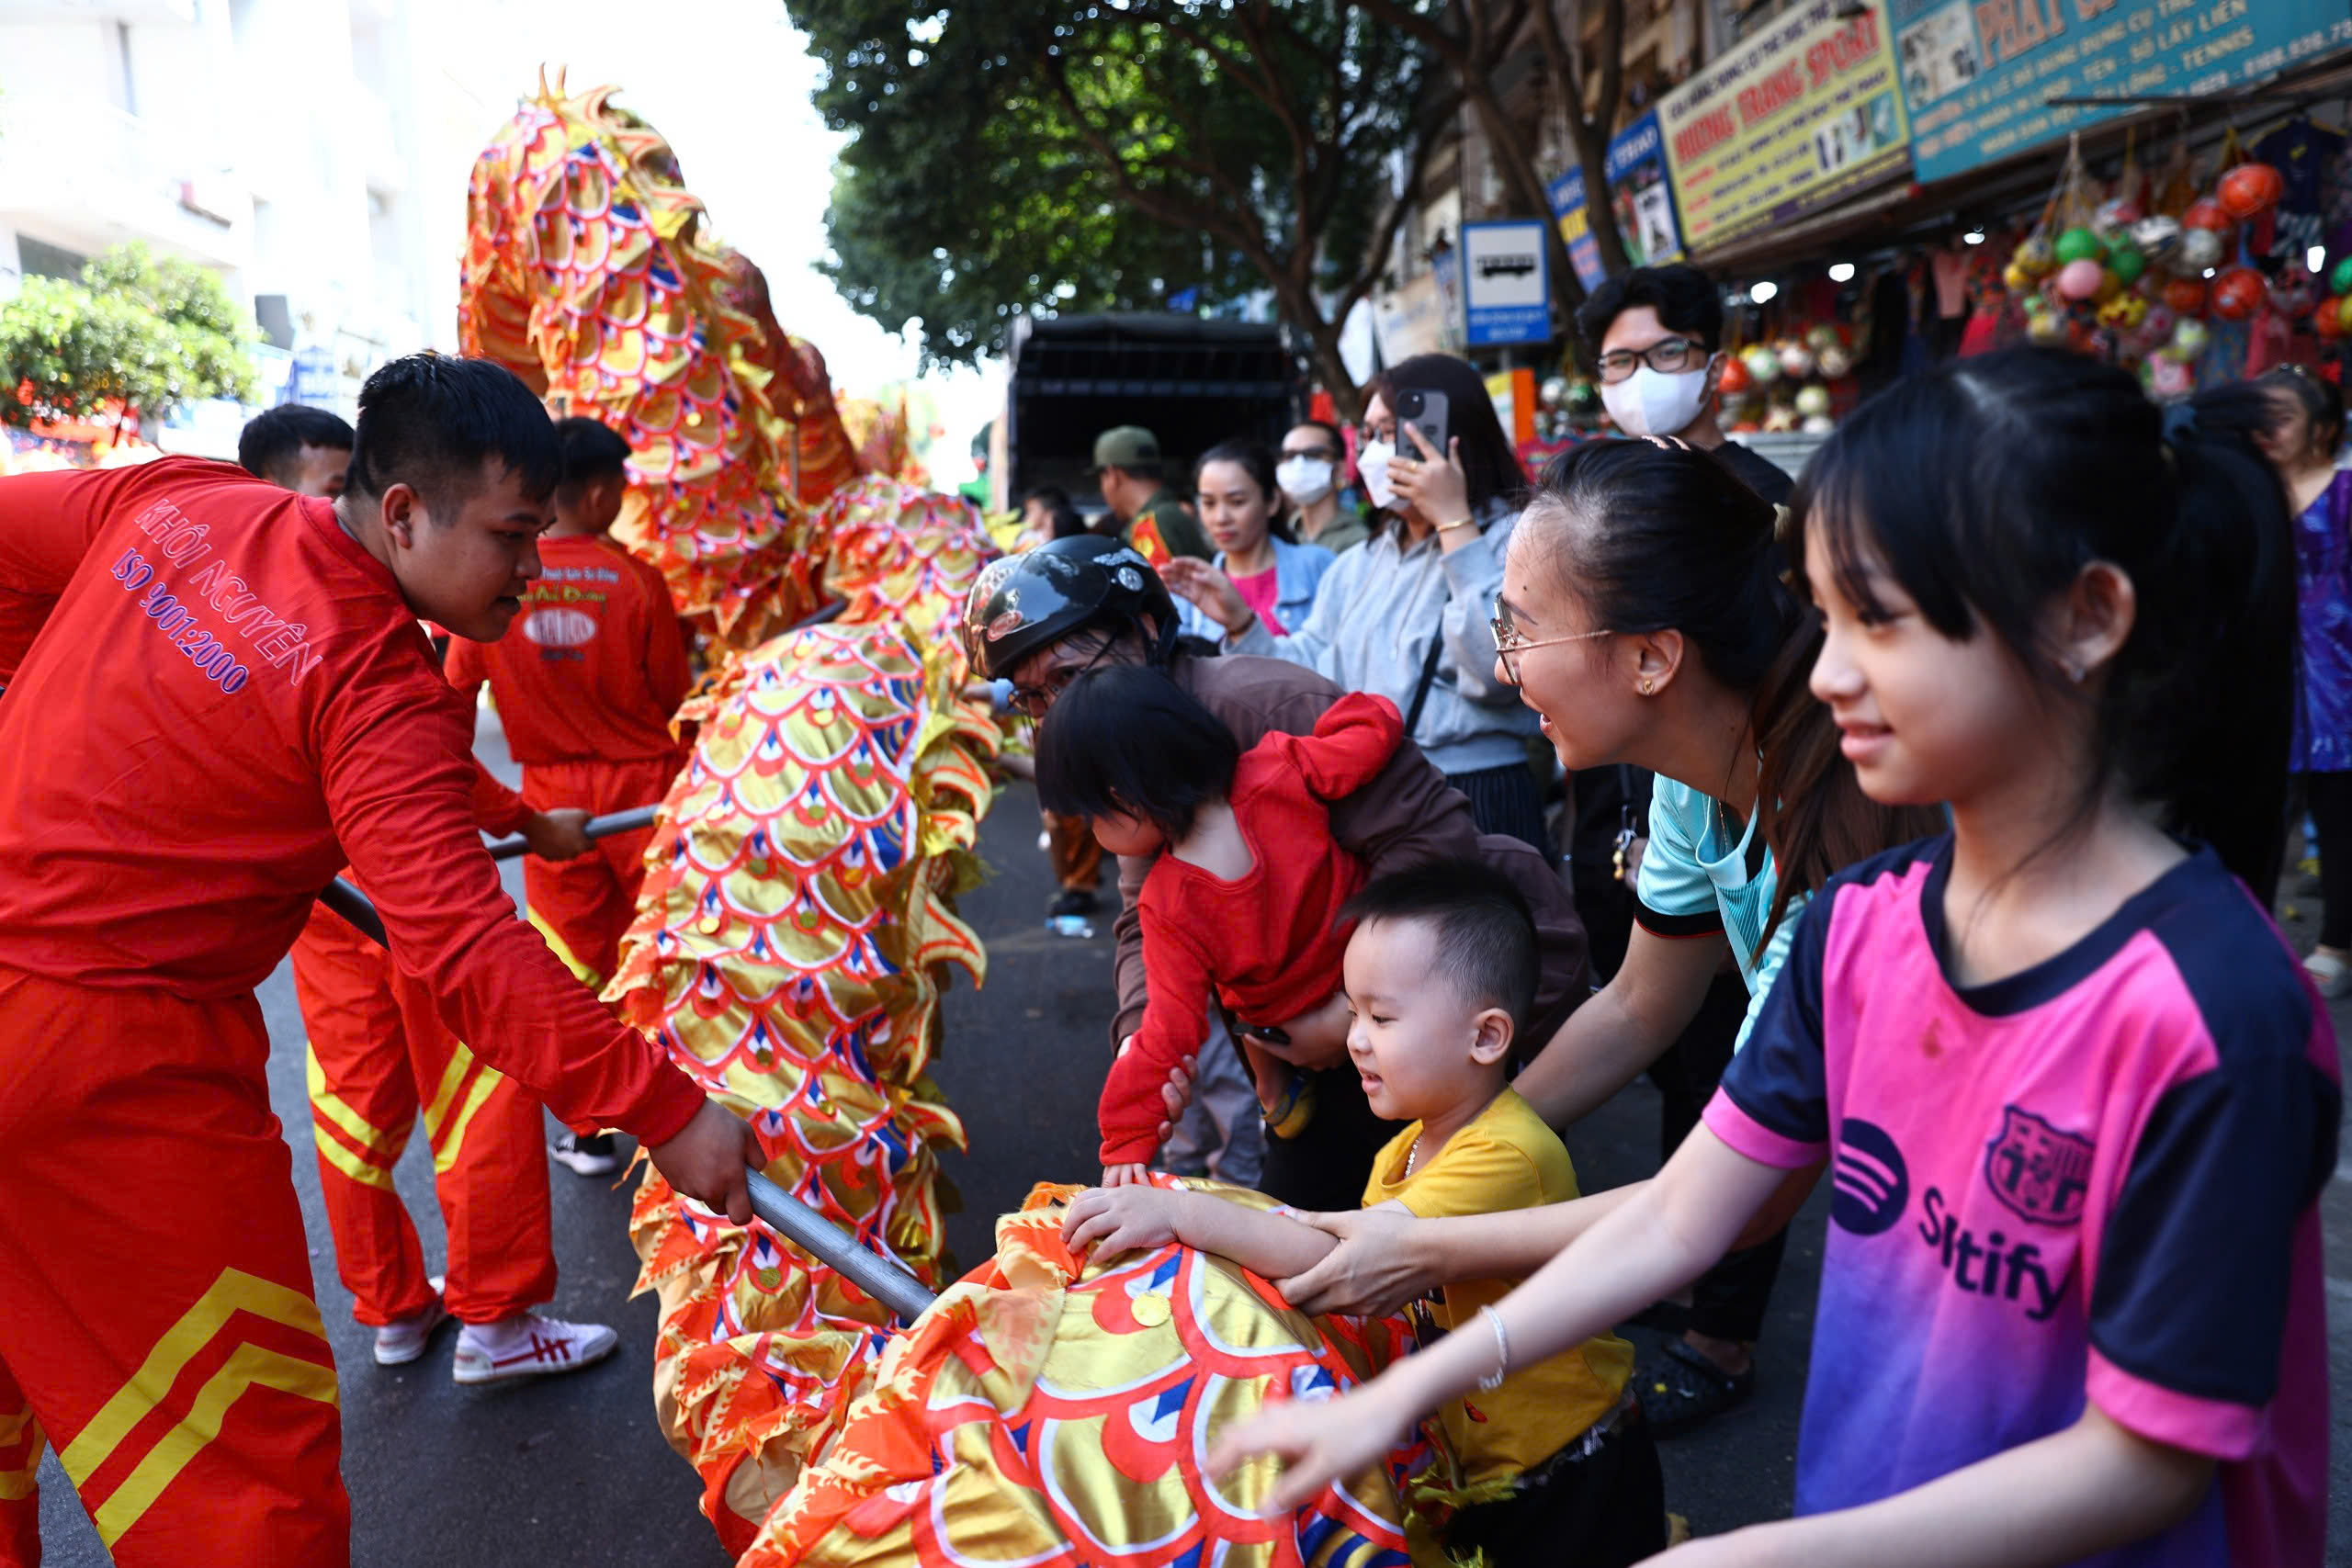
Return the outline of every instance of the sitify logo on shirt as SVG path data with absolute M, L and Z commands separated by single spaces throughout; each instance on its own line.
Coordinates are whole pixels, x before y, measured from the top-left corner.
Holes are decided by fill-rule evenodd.
M 1988 1143 L 1984 1169 L 1992 1191 L 2006 1206 L 2026 1220 L 2054 1225 L 2071 1225 L 2079 1221 L 2085 1207 L 2096 1145 L 2087 1138 L 2062 1132 L 2036 1114 L 2010 1104 L 2004 1107 L 2003 1126 Z

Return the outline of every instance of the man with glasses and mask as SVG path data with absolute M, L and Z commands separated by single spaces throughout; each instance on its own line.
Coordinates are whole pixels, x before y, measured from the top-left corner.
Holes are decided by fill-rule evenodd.
M 1724 313 L 1716 286 L 1695 265 L 1679 264 L 1633 269 L 1606 280 L 1575 315 L 1578 333 L 1595 359 L 1604 406 L 1626 435 L 1674 437 L 1709 453 L 1767 502 L 1784 504 L 1794 485 L 1792 476 L 1744 446 L 1728 440 L 1716 421 L 1716 392 L 1725 355 L 1721 350 Z
M 1366 541 L 1370 529 L 1360 512 L 1341 502 L 1340 483 L 1344 469 L 1344 453 L 1340 431 L 1329 423 L 1311 421 L 1294 426 L 1283 439 L 1276 476 L 1283 496 L 1293 509 L 1299 542 L 1314 544 L 1337 555 Z

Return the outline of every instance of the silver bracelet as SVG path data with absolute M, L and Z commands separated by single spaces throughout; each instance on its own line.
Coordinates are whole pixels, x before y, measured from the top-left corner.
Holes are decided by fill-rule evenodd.
M 1505 1329 L 1499 1316 L 1490 1305 L 1482 1305 L 1479 1309 L 1480 1315 L 1491 1328 L 1497 1344 L 1498 1358 L 1498 1365 L 1492 1373 L 1478 1380 L 1476 1386 L 1482 1392 L 1491 1392 L 1500 1386 L 1510 1373 L 1510 1348 Z

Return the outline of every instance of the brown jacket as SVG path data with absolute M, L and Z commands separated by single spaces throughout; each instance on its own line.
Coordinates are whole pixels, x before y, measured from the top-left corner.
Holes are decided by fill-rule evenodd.
M 1468 803 L 1408 739 L 1373 783 L 1331 807 L 1334 836 L 1342 847 L 1363 858 L 1374 877 L 1436 858 L 1482 858 L 1507 874 L 1526 897 L 1536 919 L 1542 966 L 1529 1035 L 1521 1049 L 1540 1050 L 1589 993 L 1588 943 L 1566 882 L 1543 854 L 1518 839 L 1477 833 Z M 1271 732 L 1310 735 L 1318 717 L 1343 694 L 1336 684 L 1306 668 L 1279 660 L 1243 656 L 1182 657 L 1171 666 L 1175 682 L 1229 728 L 1244 750 Z M 1136 1030 L 1146 1007 L 1147 983 L 1136 901 L 1151 861 L 1124 856 L 1120 862 L 1121 911 L 1114 923 L 1119 1009 L 1112 1029 L 1114 1044 Z

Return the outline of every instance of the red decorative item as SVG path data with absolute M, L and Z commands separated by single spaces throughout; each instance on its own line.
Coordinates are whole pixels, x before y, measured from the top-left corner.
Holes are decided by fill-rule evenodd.
M 2183 318 L 2201 317 L 2207 303 L 2207 288 L 2201 280 L 2194 278 L 2175 278 L 2165 285 L 2162 296 L 2164 303 Z
M 2262 275 L 2253 268 L 2239 266 L 2224 271 L 2214 282 L 2211 288 L 2211 307 L 2214 314 L 2225 320 L 2235 321 L 2247 319 L 2263 305 L 2267 295 L 2267 284 Z
M 2321 339 L 2335 340 L 2345 335 L 2346 328 L 2342 316 L 2343 301 L 2335 296 L 2321 301 L 2312 318 L 2312 329 Z
M 2259 163 L 2246 163 L 2229 170 L 2221 179 L 2217 192 L 2219 205 L 2232 220 L 2247 220 L 2276 206 L 2284 192 L 2283 175 L 2275 166 Z
M 1741 358 L 1736 355 L 1727 358 L 1719 378 L 1718 389 L 1720 394 L 1726 397 L 1736 397 L 1747 393 L 1754 388 L 1753 377 Z
M 2184 229 L 2203 229 L 2218 233 L 2226 233 L 2233 225 L 2235 220 L 2220 202 L 2209 197 L 2202 197 L 2192 203 L 2180 219 Z

